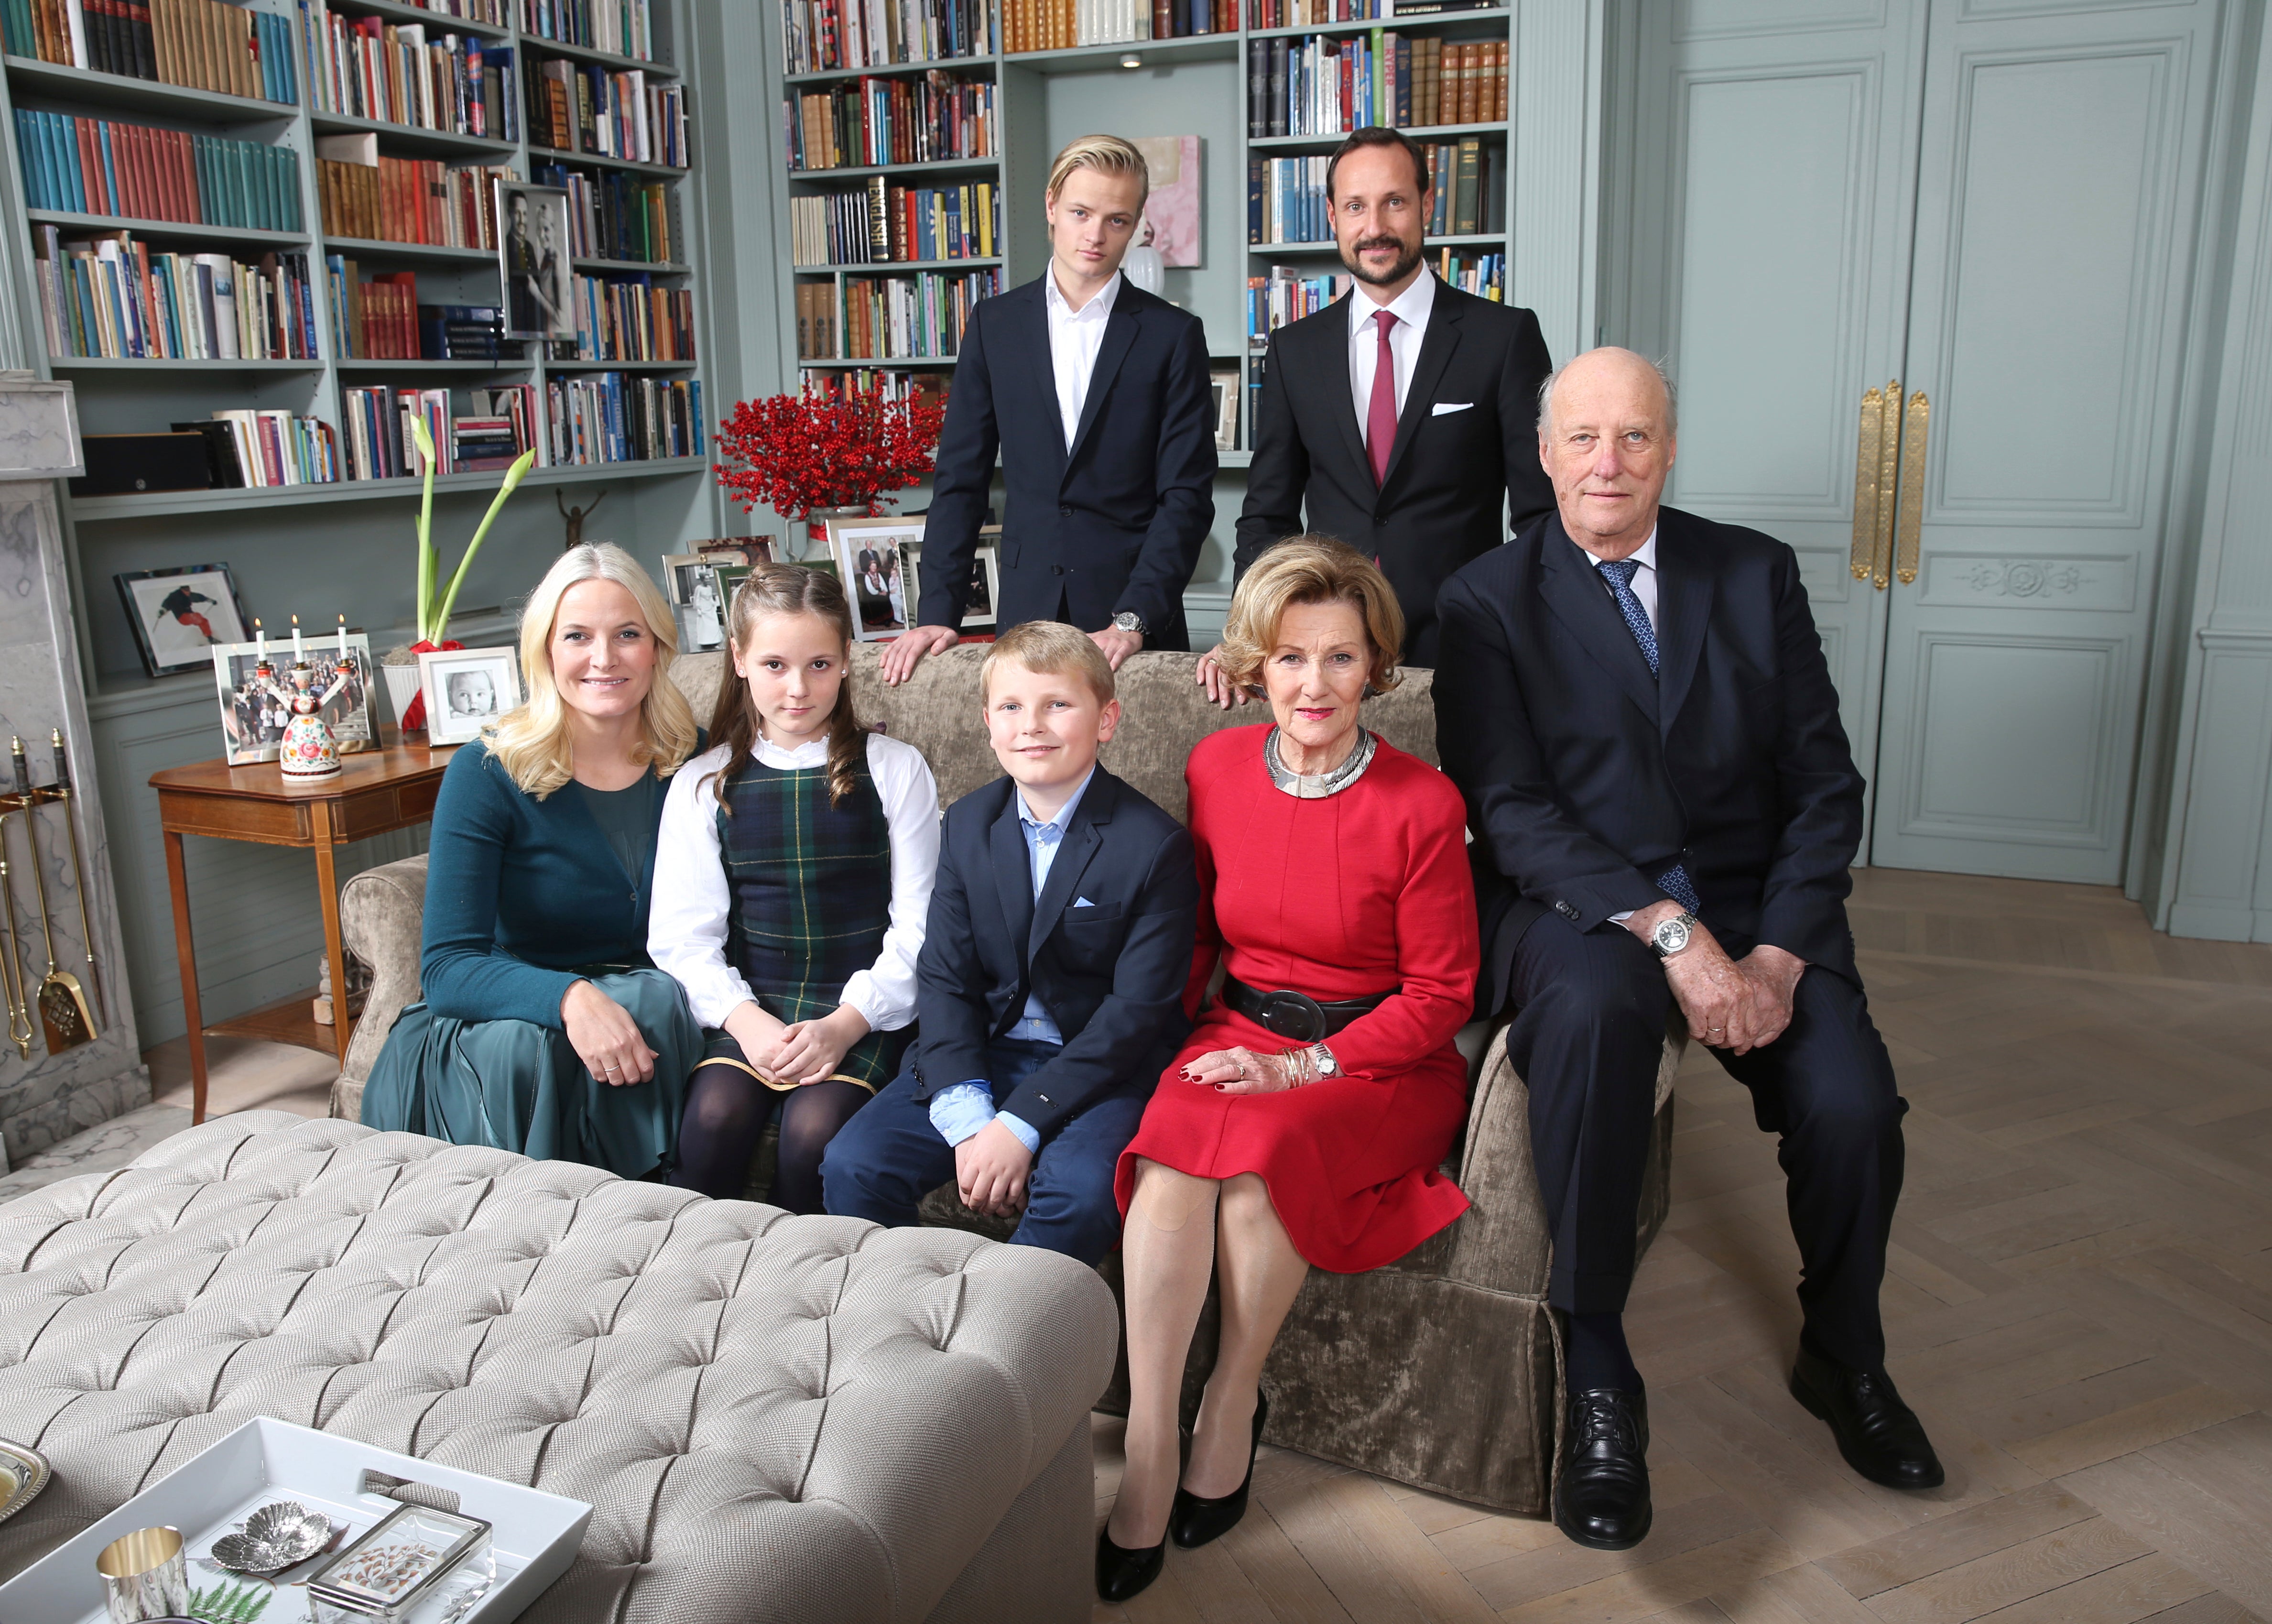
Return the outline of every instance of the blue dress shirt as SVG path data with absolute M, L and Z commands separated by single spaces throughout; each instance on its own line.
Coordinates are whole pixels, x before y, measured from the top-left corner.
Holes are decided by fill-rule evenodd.
M 990 1083 L 981 1078 L 939 1089 L 929 1104 L 930 1119 L 950 1145 L 958 1145 L 998 1119 L 1016 1136 L 1032 1156 L 1039 1154 L 1040 1134 L 1014 1113 L 996 1111 Z M 1095 774 L 1094 767 L 1052 819 L 1045 823 L 1034 818 L 1021 792 L 1014 796 L 1019 821 L 1028 850 L 1034 894 L 1037 902 L 1067 827 Z M 1062 1046 L 1063 1036 L 1037 995 L 1031 992 L 1019 1020 L 1004 1035 L 1008 1037 Z M 1086 899 L 1075 898 L 1072 907 L 1089 906 Z

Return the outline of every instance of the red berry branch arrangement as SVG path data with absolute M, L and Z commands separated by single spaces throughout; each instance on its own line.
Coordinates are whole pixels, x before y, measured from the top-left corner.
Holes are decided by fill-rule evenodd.
M 853 391 L 833 397 L 783 394 L 737 403 L 714 433 L 723 460 L 715 468 L 720 483 L 749 510 L 763 504 L 792 520 L 806 519 L 816 508 L 864 507 L 871 516 L 880 516 L 879 493 L 914 485 L 933 470 L 933 453 L 945 417 L 945 405 L 916 396 L 887 401 L 878 393 Z

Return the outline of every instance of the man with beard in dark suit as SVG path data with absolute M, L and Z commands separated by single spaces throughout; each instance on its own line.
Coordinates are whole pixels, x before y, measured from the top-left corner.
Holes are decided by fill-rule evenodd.
M 1568 1404 L 1552 1501 L 1557 1524 L 1578 1544 L 1625 1550 L 1648 1532 L 1646 1398 L 1622 1329 L 1663 1040 L 1674 1022 L 1750 1091 L 1760 1128 L 1775 1133 L 1803 1271 L 1793 1396 L 1829 1426 L 1848 1464 L 1889 1488 L 1931 1488 L 1944 1476 L 1926 1434 L 1887 1375 L 1879 1293 L 1903 1166 L 1902 1098 L 1863 994 L 1844 904 L 1862 824 L 1862 787 L 1792 549 L 1768 536 L 1660 505 L 1677 447 L 1673 398 L 1660 370 L 1632 351 L 1600 348 L 1570 362 L 1545 387 L 1537 442 L 1558 506 L 1451 579 L 1441 594 L 1442 662 L 1433 691 L 1442 767 L 1467 796 L 1483 926 L 1482 1014 L 1512 1006 L 1508 1057 L 1528 1089 L 1532 1149 L 1554 1248 L 1548 1299 L 1565 1315 Z

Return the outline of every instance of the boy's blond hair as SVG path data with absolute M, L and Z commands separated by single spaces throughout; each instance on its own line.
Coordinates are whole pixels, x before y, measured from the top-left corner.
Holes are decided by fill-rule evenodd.
M 990 703 L 990 677 L 998 662 L 1014 662 L 1033 674 L 1078 675 L 1085 679 L 1102 706 L 1116 699 L 1116 678 L 1111 666 L 1091 636 L 1069 625 L 1052 621 L 1024 622 L 1000 634 L 983 660 L 980 673 L 983 700 Z
M 1080 168 L 1093 168 L 1102 173 L 1136 179 L 1140 188 L 1140 203 L 1148 198 L 1149 183 L 1148 167 L 1140 151 L 1125 138 L 1107 134 L 1091 134 L 1076 138 L 1061 149 L 1052 161 L 1045 189 L 1046 195 L 1053 198 L 1059 194 L 1071 175 Z

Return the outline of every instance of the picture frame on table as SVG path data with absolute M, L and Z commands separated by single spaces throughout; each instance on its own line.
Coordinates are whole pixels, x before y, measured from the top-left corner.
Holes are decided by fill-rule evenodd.
M 744 555 L 738 550 L 661 556 L 665 596 L 673 607 L 678 623 L 681 652 L 691 653 L 721 647 L 726 599 L 720 590 L 715 573 L 722 563 L 744 563 Z
M 577 335 L 573 303 L 568 192 L 565 188 L 502 179 L 496 181 L 500 271 L 505 295 L 505 338 L 518 340 L 573 341 Z
M 227 759 L 231 767 L 277 760 L 301 677 L 287 647 L 267 647 L 265 658 L 272 674 L 261 677 L 262 645 L 256 640 L 213 645 L 211 651 Z M 350 632 L 344 635 L 328 634 L 306 641 L 306 686 L 319 698 L 318 712 L 331 726 L 342 755 L 378 750 L 382 745 L 374 689 L 376 670 L 366 633 Z
M 975 632 L 991 630 L 998 621 L 998 543 L 1002 527 L 990 524 L 980 530 L 981 543 L 973 555 L 968 599 L 959 631 Z M 901 567 L 905 591 L 910 603 L 920 603 L 922 546 L 920 540 L 901 543 Z
M 1210 374 L 1212 396 L 1215 415 L 1215 446 L 1219 453 L 1237 450 L 1241 395 L 1243 392 L 1238 370 L 1231 369 L 1213 369 Z
M 901 544 L 909 541 L 920 545 L 926 520 L 921 516 L 831 519 L 826 521 L 831 555 L 852 609 L 857 640 L 886 640 L 907 630 L 916 603 L 908 594 L 901 562 Z
M 507 646 L 424 652 L 418 655 L 421 691 L 424 698 L 430 748 L 470 743 L 521 702 L 523 696 L 516 648 Z
M 202 669 L 212 663 L 213 647 L 245 641 L 250 624 L 231 568 L 223 562 L 161 569 L 119 572 L 114 576 L 146 675 L 155 677 Z

